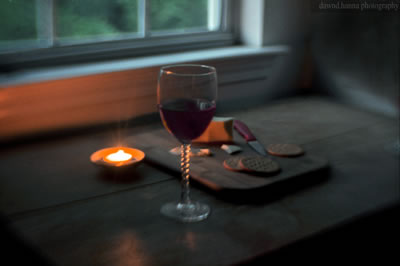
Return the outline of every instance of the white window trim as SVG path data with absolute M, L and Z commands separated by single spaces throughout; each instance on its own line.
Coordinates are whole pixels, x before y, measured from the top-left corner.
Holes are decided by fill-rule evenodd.
M 228 15 L 225 19 L 233 21 L 231 30 L 242 45 L 238 46 L 232 46 L 232 35 L 224 33 L 207 34 L 208 40 L 199 34 L 192 35 L 190 41 L 186 37 L 179 40 L 176 36 L 162 37 L 158 45 L 151 45 L 148 40 L 136 40 L 133 46 L 129 41 L 122 40 L 114 51 L 110 50 L 108 44 L 98 44 L 98 49 L 95 49 L 95 54 L 102 59 L 98 54 L 105 49 L 115 58 L 122 58 L 127 49 L 137 56 L 139 52 L 144 55 L 156 52 L 166 54 L 153 55 L 142 57 L 135 57 L 131 59 L 118 59 L 110 61 L 86 63 L 70 66 L 46 67 L 29 69 L 30 57 L 25 54 L 21 55 L 15 54 L 13 60 L 24 62 L 28 66 L 27 70 L 13 71 L 6 73 L 0 73 L 0 86 L 14 85 L 32 82 L 37 82 L 79 76 L 143 68 L 184 62 L 205 61 L 234 57 L 244 58 L 249 55 L 259 54 L 280 55 L 288 53 L 290 41 L 288 35 L 303 28 L 307 21 L 304 17 L 306 12 L 302 10 L 296 15 L 296 10 L 288 4 L 291 0 L 231 0 L 229 7 L 230 11 L 226 10 Z M 92 46 L 81 45 L 81 54 L 76 55 L 84 58 L 92 50 Z M 289 23 L 293 27 L 288 32 L 284 31 L 280 33 L 274 30 L 274 25 L 281 25 L 281 29 L 286 27 L 285 23 Z M 291 14 L 297 17 L 297 21 L 292 20 L 288 22 L 282 19 L 282 14 L 288 13 L 288 9 Z M 68 60 L 70 54 L 67 49 L 73 50 L 73 47 L 63 47 L 66 51 L 64 59 Z M 184 45 L 188 51 L 180 52 Z M 208 49 L 196 50 L 205 45 Z M 271 15 L 271 7 L 276 14 Z M 217 48 L 208 48 L 216 44 Z M 218 48 L 219 44 L 224 47 Z M 207 45 L 201 42 L 209 43 Z M 42 56 L 46 59 L 46 55 Z
M 30 83 L 47 81 L 100 74 L 122 71 L 147 68 L 179 63 L 192 62 L 222 61 L 229 58 L 254 58 L 255 56 L 272 55 L 283 55 L 289 52 L 288 46 L 283 45 L 277 46 L 256 47 L 244 46 L 233 46 L 221 48 L 217 48 L 195 51 L 177 53 L 162 55 L 151 56 L 140 58 L 116 60 L 99 63 L 93 63 L 81 64 L 74 66 L 69 66 L 51 67 L 36 69 L 14 72 L 7 74 L 0 75 L 0 86 L 10 86 L 21 85 Z M 237 76 L 238 73 L 233 73 L 233 76 Z M 245 64 L 242 69 L 246 69 Z M 252 64 L 254 62 L 248 62 Z
M 113 42 L 111 47 L 109 42 L 99 43 L 94 46 L 91 44 L 80 44 L 78 51 L 74 46 L 68 47 L 57 47 L 36 51 L 24 53 L 18 53 L 7 55 L 1 57 L 0 68 L 7 68 L 9 60 L 12 62 L 10 71 L 18 70 L 19 65 L 28 70 L 31 66 L 37 66 L 37 59 L 45 66 L 48 61 L 64 62 L 66 66 L 65 69 L 74 69 L 68 66 L 68 63 L 76 63 L 78 57 L 81 63 L 96 58 L 100 69 L 103 64 L 101 61 L 113 59 L 136 58 L 140 61 L 143 59 L 137 57 L 149 56 L 150 60 L 161 54 L 174 53 L 182 51 L 189 51 L 203 49 L 207 49 L 213 47 L 228 47 L 232 45 L 236 42 L 240 43 L 244 46 L 258 48 L 267 45 L 284 45 L 288 43 L 290 36 L 300 29 L 304 28 L 304 19 L 300 19 L 294 8 L 290 9 L 289 0 L 230 0 L 229 6 L 225 5 L 224 9 L 226 13 L 225 19 L 231 21 L 231 29 L 228 30 L 234 34 L 223 32 L 197 33 L 188 35 L 183 37 L 171 36 L 155 37 L 155 40 L 138 39 L 133 42 L 129 40 L 122 40 Z M 287 20 L 281 18 L 289 11 L 296 19 Z M 0 72 L 0 82 L 3 83 L 5 79 Z M 194 61 L 188 55 L 187 61 Z M 222 0 L 223 6 L 225 2 L 229 0 Z M 222 24 L 227 25 L 227 21 Z M 288 26 L 291 26 L 287 31 Z
M 74 40 L 62 39 L 63 45 L 57 45 L 53 40 L 45 38 L 39 44 L 38 48 L 34 41 L 28 40 L 17 41 L 11 45 L 19 48 L 15 51 L 3 51 L 0 55 L 0 68 L 9 67 L 14 69 L 32 67 L 64 65 L 119 58 L 146 56 L 170 52 L 185 51 L 215 47 L 220 47 L 232 45 L 235 41 L 230 24 L 231 18 L 229 10 L 231 9 L 229 0 L 209 0 L 210 3 L 217 8 L 221 7 L 221 15 L 220 28 L 209 32 L 192 29 L 188 29 L 184 34 L 175 32 L 149 32 L 147 20 L 139 24 L 139 32 L 137 33 L 119 35 L 114 37 L 109 36 L 105 37 L 100 36 L 86 40 Z M 52 26 L 54 23 L 54 15 L 52 11 L 54 0 L 45 0 L 37 3 L 37 12 L 43 15 L 43 20 L 38 21 L 40 31 L 39 36 L 53 36 L 56 29 Z M 146 14 L 149 13 L 149 2 L 152 0 L 140 0 L 138 8 L 143 10 Z M 215 24 L 217 21 L 209 21 L 209 23 Z M 150 18 L 147 14 L 146 19 Z

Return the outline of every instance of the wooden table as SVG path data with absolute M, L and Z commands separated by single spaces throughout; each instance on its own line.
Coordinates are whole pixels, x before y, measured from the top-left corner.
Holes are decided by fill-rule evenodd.
M 20 262 L 29 265 L 36 261 L 51 265 L 224 265 L 285 260 L 289 251 L 299 256 L 301 251 L 304 257 L 313 257 L 316 250 L 327 254 L 343 255 L 343 247 L 347 248 L 352 236 L 364 236 L 357 244 L 386 233 L 394 227 L 394 221 L 379 229 L 381 233 L 374 233 L 368 226 L 364 227 L 370 233 L 350 234 L 364 225 L 350 227 L 358 219 L 383 210 L 392 210 L 399 200 L 399 158 L 385 150 L 385 146 L 399 137 L 398 120 L 359 110 L 319 98 L 299 98 L 287 100 L 239 112 L 222 114 L 228 116 L 234 116 L 246 122 L 250 128 L 267 127 L 278 134 L 270 141 L 299 143 L 314 154 L 325 157 L 330 163 L 330 171 L 319 173 L 327 176 L 324 181 L 265 201 L 249 203 L 235 203 L 222 198 L 199 185 L 193 184 L 192 197 L 212 206 L 211 216 L 203 222 L 191 224 L 183 224 L 161 216 L 159 209 L 163 203 L 178 198 L 180 189 L 179 179 L 171 173 L 146 164 L 142 165 L 131 174 L 123 177 L 103 174 L 89 162 L 89 155 L 98 149 L 111 145 L 116 139 L 115 129 L 28 142 L 16 145 L 3 145 L 0 155 L 0 211 L 3 216 L 2 235 L 2 259 L 12 258 L 16 263 Z M 159 128 L 160 121 L 151 124 L 132 127 L 122 132 L 125 137 Z M 327 240 L 338 240 L 328 233 L 336 231 L 341 242 L 338 246 L 329 245 Z M 370 242 L 368 246 L 376 248 L 385 244 Z M 314 244 L 308 249 L 304 248 L 310 241 Z M 342 224 L 352 229 L 343 230 Z M 326 249 L 320 247 L 323 242 Z

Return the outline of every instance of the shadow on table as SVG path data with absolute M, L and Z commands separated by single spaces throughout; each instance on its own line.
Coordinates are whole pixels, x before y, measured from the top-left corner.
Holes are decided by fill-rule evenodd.
M 140 170 L 141 166 L 136 167 L 138 168 L 118 169 L 117 170 L 113 169 L 109 170 L 105 169 L 100 170 L 97 175 L 97 178 L 103 182 L 109 183 L 120 184 L 129 184 L 138 182 L 144 179 L 146 175 L 147 174 L 143 174 Z
M 4 217 L 0 216 L 0 248 L 1 252 L 0 259 L 3 265 L 37 265 L 46 266 L 55 265 L 30 244 L 22 240 L 22 238 L 15 232 L 10 227 Z
M 356 218 L 349 222 L 334 227 L 309 237 L 267 254 L 261 254 L 258 256 L 242 262 L 236 265 L 288 265 L 289 262 L 294 262 L 298 265 L 326 265 L 347 265 L 352 262 L 354 266 L 363 263 L 366 265 L 393 265 L 395 261 L 399 261 L 398 249 L 399 243 L 400 203 L 398 202 L 388 207 L 368 214 L 361 217 Z

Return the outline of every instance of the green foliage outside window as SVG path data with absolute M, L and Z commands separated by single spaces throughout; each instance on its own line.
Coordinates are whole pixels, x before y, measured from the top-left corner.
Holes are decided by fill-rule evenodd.
M 57 37 L 75 38 L 97 36 L 106 36 L 118 34 L 138 32 L 138 0 L 54 0 L 55 13 L 55 30 Z M 207 0 L 151 0 L 150 11 L 150 30 L 158 31 L 167 30 L 181 30 L 189 28 L 207 28 Z M 0 41 L 37 39 L 37 19 L 36 21 L 37 1 L 43 0 L 0 0 L 0 13 L 2 25 L 0 28 Z
M 35 39 L 37 35 L 36 26 L 36 22 L 35 1 L 29 0 L 0 0 L 0 20 L 1 24 L 0 29 L 0 41 L 16 40 L 31 39 Z
M 207 8 L 208 0 L 151 0 L 151 30 L 161 30 L 180 29 L 202 27 L 207 27 L 207 16 L 208 12 Z
M 98 0 L 94 1 L 70 0 L 58 0 L 56 9 L 57 11 L 56 30 L 58 37 L 76 37 L 96 35 L 105 35 L 123 33 L 136 32 L 138 31 L 137 14 L 138 12 L 136 0 Z

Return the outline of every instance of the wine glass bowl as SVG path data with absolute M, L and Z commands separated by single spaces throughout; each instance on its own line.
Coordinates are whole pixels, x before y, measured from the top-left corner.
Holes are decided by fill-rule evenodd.
M 217 87 L 217 76 L 215 68 L 210 66 L 189 64 L 181 64 L 162 67 L 158 78 L 157 97 L 158 107 L 163 124 L 167 131 L 175 137 L 181 144 L 181 158 L 182 188 L 181 197 L 179 202 L 168 203 L 162 206 L 161 211 L 164 215 L 186 222 L 200 221 L 208 217 L 210 209 L 207 205 L 190 200 L 189 173 L 190 159 L 189 154 L 192 140 L 200 136 L 206 129 L 211 121 L 216 109 Z

